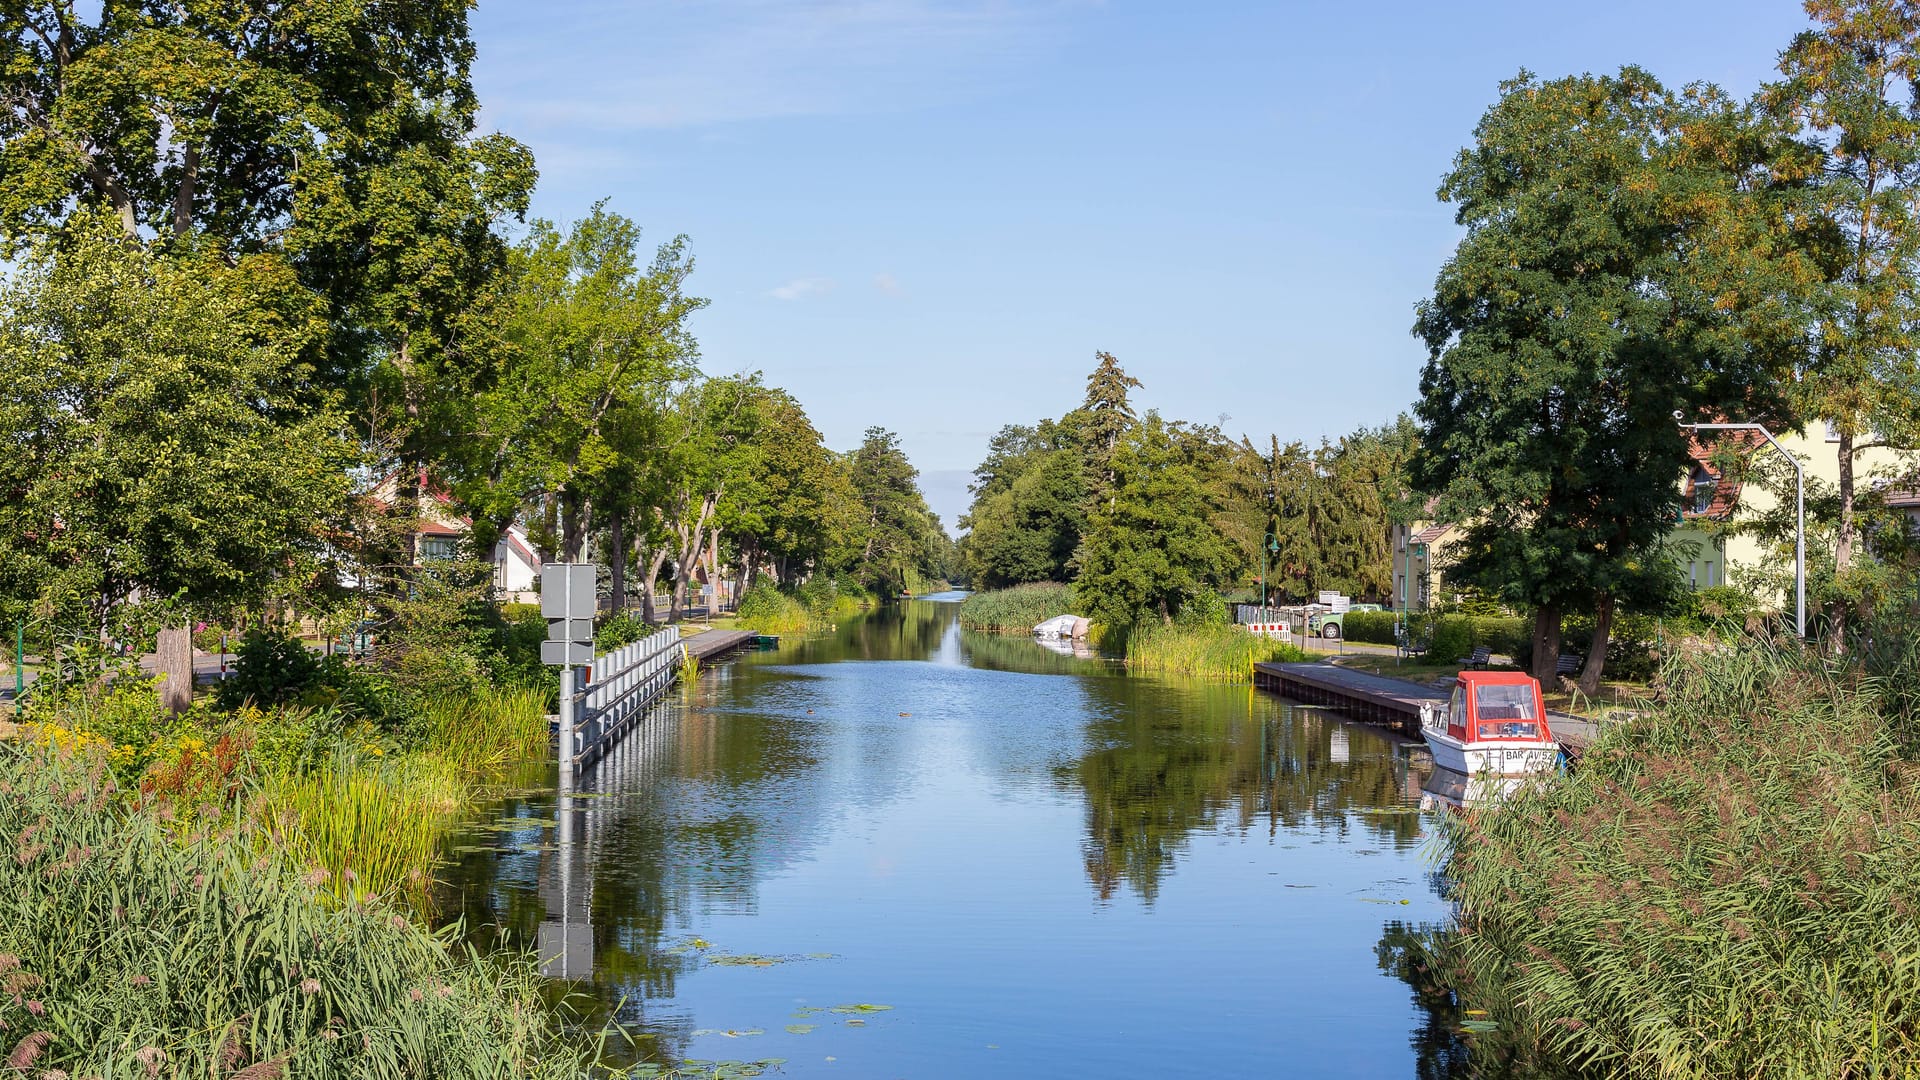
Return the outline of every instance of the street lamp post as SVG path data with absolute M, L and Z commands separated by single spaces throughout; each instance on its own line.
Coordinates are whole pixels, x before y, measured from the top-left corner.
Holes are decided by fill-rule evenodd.
M 1798 636 L 1804 639 L 1806 632 L 1804 474 L 1802 465 L 1795 456 L 1789 453 L 1777 441 L 1768 429 L 1757 423 L 1679 423 L 1681 429 L 1702 430 L 1750 430 L 1759 432 L 1794 467 L 1796 475 L 1796 546 L 1795 569 L 1796 607 L 1796 631 Z
M 1261 589 L 1259 605 L 1262 609 L 1261 618 L 1265 622 L 1265 609 L 1268 605 L 1268 596 L 1265 582 L 1269 552 L 1277 554 L 1278 550 L 1277 537 L 1270 531 L 1263 535 L 1262 548 L 1262 562 L 1260 580 Z

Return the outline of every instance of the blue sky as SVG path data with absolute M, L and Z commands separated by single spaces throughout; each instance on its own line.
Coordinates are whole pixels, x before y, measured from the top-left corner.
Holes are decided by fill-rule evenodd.
M 699 263 L 692 290 L 713 300 L 694 325 L 709 373 L 757 370 L 798 396 L 834 447 L 850 449 L 872 423 L 899 431 L 935 509 L 951 523 L 967 504 L 967 476 L 998 427 L 1062 413 L 1078 401 L 1096 349 L 1110 350 L 1144 384 L 1136 403 L 1173 417 L 1220 422 L 1229 434 L 1314 440 L 1385 421 L 1411 405 L 1425 352 L 1409 333 L 1413 310 L 1457 238 L 1450 208 L 1433 198 L 1439 179 L 1506 77 L 1525 67 L 1547 77 L 1637 63 L 1673 85 L 1706 79 L 1744 95 L 1770 75 L 1776 54 L 1807 21 L 1794 1 L 1662 2 L 1185 3 L 1078 0 L 692 0 L 544 4 L 482 0 L 473 20 L 483 123 L 531 144 L 542 172 L 535 213 L 567 222 L 603 196 L 659 240 L 688 233 Z

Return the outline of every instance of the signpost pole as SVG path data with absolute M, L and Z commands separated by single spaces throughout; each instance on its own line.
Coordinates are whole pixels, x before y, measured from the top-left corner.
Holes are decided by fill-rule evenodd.
M 575 752 L 575 670 L 570 664 L 561 668 L 560 675 L 558 737 L 558 765 L 561 789 L 571 787 Z

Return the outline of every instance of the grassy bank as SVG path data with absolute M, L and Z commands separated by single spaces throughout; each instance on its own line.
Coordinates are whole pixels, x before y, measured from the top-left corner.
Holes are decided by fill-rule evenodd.
M 1126 663 L 1128 670 L 1246 682 L 1251 681 L 1254 663 L 1303 661 L 1311 658 L 1303 651 L 1290 645 L 1257 636 L 1230 625 L 1182 626 L 1147 626 L 1130 633 L 1126 642 Z
M 256 1080 L 283 1076 L 440 1077 L 565 1077 L 582 1075 L 581 1053 L 563 1044 L 530 964 L 458 958 L 438 936 L 383 904 L 337 903 L 325 892 L 328 875 L 284 848 L 275 836 L 244 817 L 220 830 L 182 836 L 161 818 L 162 801 L 128 802 L 99 751 L 65 752 L 45 746 L 25 751 L 0 747 L 0 831 L 12 847 L 0 864 L 0 1024 L 7 1064 L 26 1076 L 226 1076 Z
M 424 912 L 445 837 L 468 807 L 489 797 L 512 766 L 548 755 L 545 690 L 478 688 L 435 699 L 388 727 L 369 721 L 344 704 L 255 706 L 249 701 L 224 711 L 205 698 L 177 717 L 162 708 L 150 682 L 124 678 L 109 686 L 76 686 L 29 709 L 23 729 L 29 746 L 95 754 L 115 775 L 121 789 L 164 811 L 179 831 L 258 828 L 303 866 L 327 871 L 327 889 L 343 900 L 392 899 Z
M 829 630 L 837 623 L 873 606 L 877 597 L 850 579 L 817 576 L 793 589 L 783 589 L 770 584 L 755 585 L 743 595 L 735 612 L 735 624 L 740 628 L 766 634 L 793 635 Z
M 963 627 L 974 630 L 1029 633 L 1038 623 L 1062 614 L 1085 614 L 1076 605 L 1072 586 L 1055 583 L 1033 583 L 971 594 L 960 605 L 959 618 Z
M 1840 661 L 1751 641 L 1708 651 L 1667 668 L 1665 701 L 1633 723 L 1608 733 L 1568 778 L 1452 822 L 1450 869 L 1461 914 L 1455 991 L 1488 1013 L 1494 1046 L 1542 1049 L 1570 1067 L 1605 1075 L 1823 1077 L 1911 1077 L 1920 1051 L 1920 780 L 1920 743 L 1914 737 L 1919 668 L 1909 628 L 1887 663 Z

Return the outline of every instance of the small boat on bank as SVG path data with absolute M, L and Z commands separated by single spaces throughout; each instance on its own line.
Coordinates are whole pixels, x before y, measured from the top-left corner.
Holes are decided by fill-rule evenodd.
M 1465 671 L 1458 674 L 1451 696 L 1444 702 L 1431 702 L 1421 707 L 1422 731 L 1437 769 L 1473 780 L 1460 794 L 1470 792 L 1477 797 L 1497 797 L 1513 791 L 1530 777 L 1551 772 L 1557 767 L 1559 744 L 1549 725 L 1537 681 L 1525 673 Z

